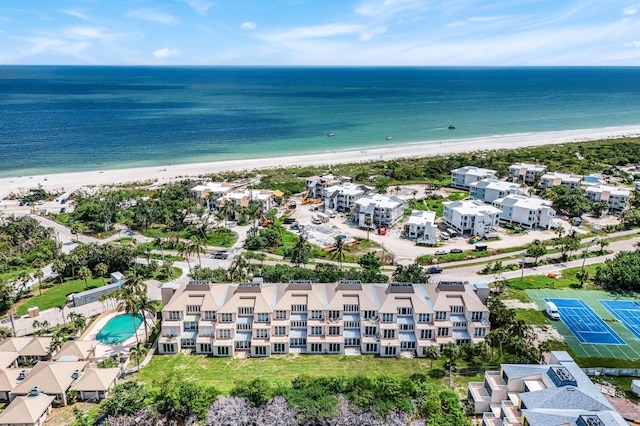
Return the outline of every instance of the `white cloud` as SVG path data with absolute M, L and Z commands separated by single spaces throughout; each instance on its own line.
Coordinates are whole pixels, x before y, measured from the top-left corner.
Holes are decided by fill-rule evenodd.
M 426 2 L 422 0 L 368 0 L 361 3 L 356 7 L 355 12 L 356 14 L 368 17 L 387 17 L 408 10 L 420 9 L 426 6 Z
M 387 30 L 386 27 L 377 27 L 367 30 L 361 32 L 359 40 L 364 41 L 364 42 L 369 41 L 375 37 L 376 36 L 384 34 Z
M 630 43 L 630 46 L 637 48 L 640 48 L 640 41 L 634 41 Z
M 103 38 L 104 34 L 102 30 L 98 28 L 86 27 L 71 27 L 63 29 L 63 33 L 67 38 L 72 39 L 98 39 Z
M 159 49 L 154 51 L 153 54 L 156 58 L 163 59 L 174 57 L 179 55 L 180 53 L 181 52 L 177 49 L 173 49 L 169 48 L 164 47 L 166 48 Z
M 622 12 L 625 15 L 633 15 L 637 14 L 638 10 L 636 7 L 630 6 L 625 8 L 624 8 Z
M 132 18 L 140 19 L 164 24 L 173 25 L 177 24 L 181 21 L 172 15 L 162 12 L 156 9 L 137 9 L 127 12 L 125 16 Z
M 75 10 L 64 10 L 63 12 L 66 14 L 77 18 L 88 22 L 94 22 L 94 20 L 87 15 L 79 11 Z
M 467 19 L 470 22 L 476 22 L 480 23 L 485 22 L 489 22 L 504 19 L 504 17 L 502 16 L 474 16 L 476 17 L 471 17 Z
M 258 25 L 254 22 L 248 21 L 241 23 L 241 28 L 244 30 L 252 30 L 256 28 L 257 26 Z
M 214 3 L 211 2 L 206 0 L 179 0 L 185 3 L 190 7 L 195 10 L 198 14 L 203 15 L 212 7 Z
M 284 42 L 308 39 L 318 39 L 357 33 L 361 31 L 363 27 L 359 25 L 343 24 L 333 23 L 335 24 L 329 24 L 316 26 L 295 28 L 288 31 L 266 35 L 264 38 L 269 41 L 277 41 Z

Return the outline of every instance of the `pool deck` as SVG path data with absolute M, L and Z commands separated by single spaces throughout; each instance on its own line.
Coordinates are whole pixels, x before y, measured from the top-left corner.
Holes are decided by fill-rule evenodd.
M 136 346 L 137 342 L 136 336 L 141 341 L 145 341 L 145 328 L 142 322 L 133 336 L 121 342 L 113 344 L 106 344 L 98 342 L 96 346 L 94 358 L 97 361 L 123 353 L 128 354 L 130 348 Z M 88 329 L 80 336 L 80 340 L 97 340 L 96 337 L 109 320 L 115 317 L 123 314 L 123 312 L 113 309 L 98 316 Z M 151 329 L 152 324 L 151 319 L 148 315 L 145 320 Z

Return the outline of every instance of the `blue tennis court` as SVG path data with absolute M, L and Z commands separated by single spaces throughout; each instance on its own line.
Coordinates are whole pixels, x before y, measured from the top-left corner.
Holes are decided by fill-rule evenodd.
M 640 304 L 635 301 L 622 301 L 600 300 L 598 301 L 618 320 L 640 340 Z
M 558 309 L 561 319 L 581 343 L 590 344 L 603 344 L 622 345 L 626 344 L 584 301 L 577 299 L 567 299 L 545 298 L 545 301 L 553 302 Z

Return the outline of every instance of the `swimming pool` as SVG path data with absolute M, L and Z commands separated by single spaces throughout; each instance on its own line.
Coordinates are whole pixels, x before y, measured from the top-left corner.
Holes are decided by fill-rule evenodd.
M 586 176 L 583 178 L 585 182 L 590 183 L 596 183 L 600 182 L 600 178 L 599 178 L 595 176 Z
M 116 316 L 109 320 L 95 338 L 101 343 L 106 344 L 112 344 L 119 343 L 131 337 L 142 323 L 142 315 L 135 315 L 132 320 L 132 316 L 128 314 L 122 314 L 117 316 Z

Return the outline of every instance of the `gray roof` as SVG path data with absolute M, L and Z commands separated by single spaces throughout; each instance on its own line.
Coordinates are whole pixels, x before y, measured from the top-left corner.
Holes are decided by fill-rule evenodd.
M 600 401 L 583 388 L 571 386 L 564 386 L 559 388 L 549 388 L 537 391 L 521 393 L 520 397 L 525 407 L 533 409 L 539 408 L 547 410 L 552 409 L 565 409 L 570 406 L 572 409 L 592 411 L 610 410 L 611 406 Z
M 578 418 L 583 415 L 588 416 L 596 416 L 607 426 L 627 426 L 628 424 L 619 413 L 612 411 L 605 411 L 593 412 L 582 410 L 573 410 L 569 409 L 561 410 L 553 410 L 549 409 L 541 410 L 535 410 L 523 409 L 522 412 L 527 421 L 530 426 L 575 425 Z

